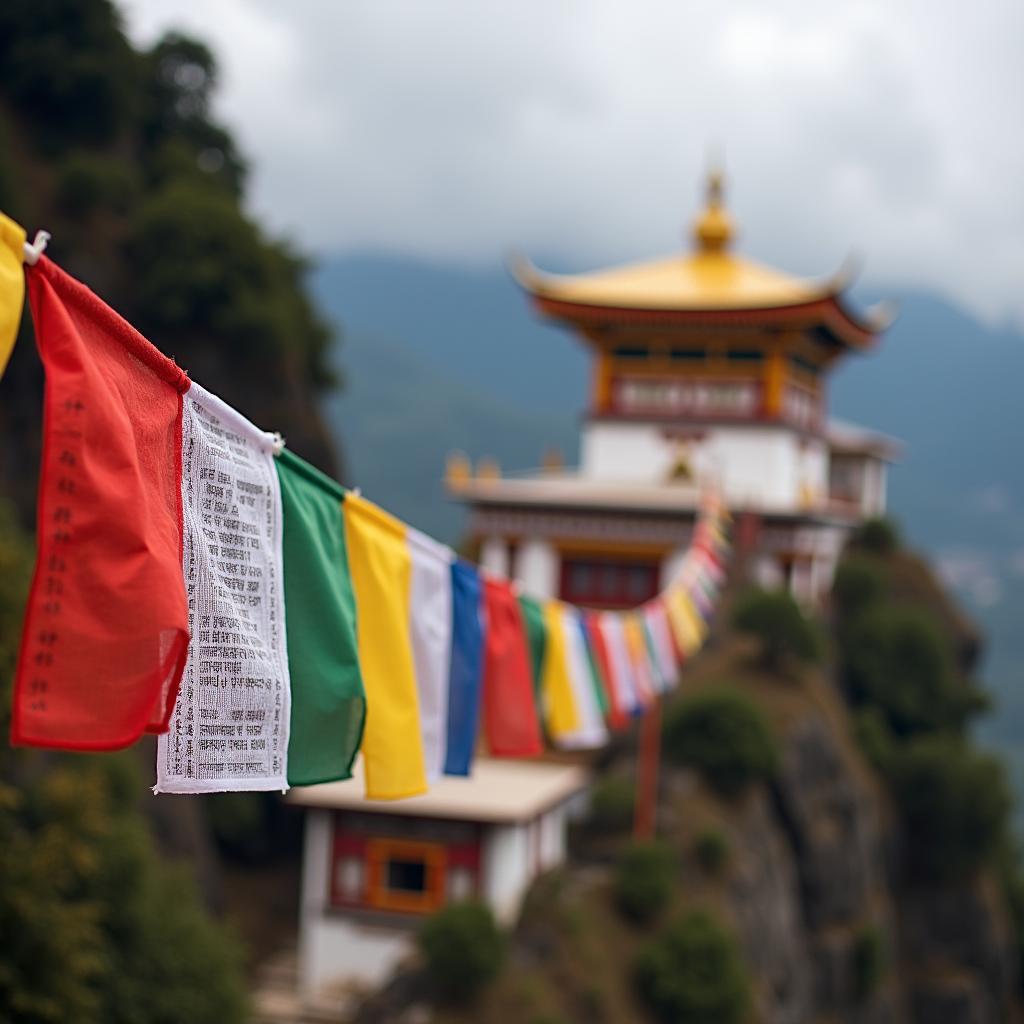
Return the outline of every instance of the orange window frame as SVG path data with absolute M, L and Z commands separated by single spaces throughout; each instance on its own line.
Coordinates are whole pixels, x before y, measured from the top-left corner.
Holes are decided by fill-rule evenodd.
M 410 913 L 431 913 L 444 903 L 447 860 L 446 849 L 439 844 L 417 841 L 381 838 L 368 840 L 366 848 L 367 884 L 367 903 L 375 908 Z M 422 861 L 425 866 L 425 887 L 422 893 L 407 892 L 390 889 L 387 884 L 387 865 L 391 860 Z

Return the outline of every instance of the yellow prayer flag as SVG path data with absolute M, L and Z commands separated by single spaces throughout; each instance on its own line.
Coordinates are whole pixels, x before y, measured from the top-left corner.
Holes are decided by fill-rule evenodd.
M 557 740 L 564 736 L 576 733 L 580 727 L 580 717 L 573 694 L 569 672 L 565 630 L 563 623 L 563 608 L 561 602 L 552 600 L 545 602 L 543 609 L 547 638 L 541 676 L 541 692 L 546 725 L 552 739 Z
M 409 629 L 409 609 L 412 563 L 406 540 L 406 526 L 367 500 L 348 493 L 343 504 L 345 535 L 351 580 L 356 603 L 357 638 L 367 706 L 362 748 L 366 781 L 366 796 L 372 799 L 395 799 L 424 793 L 427 786 L 413 654 Z
M 688 657 L 701 647 L 707 630 L 706 626 L 686 592 L 680 588 L 671 588 L 666 595 L 666 606 L 668 610 L 670 622 L 680 650 Z
M 0 377 L 2 377 L 11 354 L 21 319 L 25 287 L 23 268 L 25 233 L 24 229 L 0 212 Z

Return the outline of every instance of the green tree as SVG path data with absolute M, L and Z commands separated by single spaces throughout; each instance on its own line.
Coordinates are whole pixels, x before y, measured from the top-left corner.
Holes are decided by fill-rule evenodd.
M 729 857 L 730 851 L 729 841 L 724 833 L 720 829 L 710 827 L 701 831 L 694 840 L 694 853 L 701 867 L 710 874 L 716 874 L 722 869 Z
M 645 924 L 654 920 L 666 907 L 672 893 L 674 864 L 672 850 L 661 842 L 643 842 L 633 844 L 624 851 L 616 866 L 614 889 L 617 904 L 624 914 L 633 921 Z
M 820 638 L 813 624 L 805 616 L 789 591 L 769 591 L 753 588 L 742 595 L 738 601 L 733 616 L 734 624 L 739 631 L 752 635 L 758 639 L 760 664 L 768 671 L 781 672 L 792 662 L 812 662 L 818 660 L 821 650 Z
M 849 623 L 862 613 L 881 602 L 885 598 L 886 582 L 884 570 L 878 558 L 855 552 L 845 556 L 840 562 L 834 576 L 832 590 L 833 604 L 843 623 Z
M 146 790 L 130 755 L 74 756 L 0 749 L 0 1017 L 21 1024 L 169 1024 L 185 1019 L 196 1024 L 232 1024 L 247 1018 L 237 943 L 204 912 L 193 882 L 183 871 L 168 866 L 157 855 L 134 798 Z M 31 546 L 18 527 L 10 507 L 0 503 L 0 729 L 7 735 L 16 652 L 32 560 Z
M 598 779 L 592 788 L 587 823 L 596 831 L 618 833 L 628 829 L 633 821 L 635 798 L 635 784 L 631 779 L 616 775 L 605 775 Z
M 470 901 L 445 907 L 428 919 L 421 928 L 418 937 L 420 948 L 424 956 L 430 981 L 441 998 L 453 1002 L 468 1002 L 500 972 L 504 955 L 504 940 L 489 908 L 481 903 Z
M 850 546 L 864 551 L 879 555 L 889 555 L 900 549 L 900 537 L 898 528 L 894 522 L 885 518 L 879 517 L 865 521 L 854 534 L 850 542 Z
M 733 689 L 719 688 L 683 699 L 666 710 L 664 725 L 664 744 L 667 757 L 675 763 L 695 768 L 714 789 L 727 796 L 737 795 L 753 783 L 769 779 L 775 772 L 778 756 L 774 735 L 762 712 L 747 696 Z
M 982 695 L 956 676 L 951 650 L 931 617 L 916 608 L 899 608 L 883 605 L 868 610 L 855 621 L 843 638 L 843 674 L 848 694 L 855 705 L 877 709 L 892 732 L 897 737 L 944 730 L 960 730 L 970 715 L 984 706 Z
M 991 860 L 1003 842 L 1011 800 L 1001 763 L 995 757 L 975 751 L 961 739 L 948 736 L 923 736 L 910 741 L 893 754 L 889 773 L 892 790 L 901 814 L 906 864 L 911 876 L 941 881 L 963 877 Z
M 734 938 L 709 913 L 691 912 L 665 929 L 661 934 L 642 949 L 635 964 L 635 978 L 639 994 L 658 1019 L 669 1024 L 739 1024 L 744 1018 L 749 1001 L 749 981 Z

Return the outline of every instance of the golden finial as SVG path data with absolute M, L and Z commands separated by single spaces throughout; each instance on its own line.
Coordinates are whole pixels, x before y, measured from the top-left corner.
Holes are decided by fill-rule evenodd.
M 544 471 L 550 473 L 558 472 L 564 469 L 564 460 L 562 452 L 560 448 L 552 446 L 544 450 L 542 457 L 542 466 Z
M 694 225 L 694 236 L 698 249 L 704 252 L 720 252 L 729 246 L 733 236 L 733 222 L 723 207 L 724 175 L 720 169 L 714 167 L 707 175 L 706 207 Z
M 491 481 L 500 480 L 502 475 L 499 462 L 494 457 L 486 456 L 479 460 L 477 467 L 477 479 L 483 481 Z
M 448 487 L 454 490 L 458 490 L 465 486 L 472 478 L 472 466 L 468 457 L 464 452 L 456 451 L 449 454 L 446 465 L 445 479 Z

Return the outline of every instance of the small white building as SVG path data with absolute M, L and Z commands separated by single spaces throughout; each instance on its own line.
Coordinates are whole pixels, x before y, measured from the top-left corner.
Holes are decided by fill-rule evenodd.
M 565 861 L 568 814 L 584 799 L 587 771 L 576 765 L 477 758 L 470 778 L 443 777 L 424 795 L 399 801 L 366 800 L 359 765 L 353 779 L 291 790 L 289 802 L 306 808 L 299 942 L 299 984 L 302 995 L 311 1000 L 326 989 L 353 983 L 380 985 L 412 947 L 416 928 L 424 916 L 447 904 L 475 897 L 490 906 L 500 923 L 511 924 L 517 915 L 524 892 L 537 875 Z

